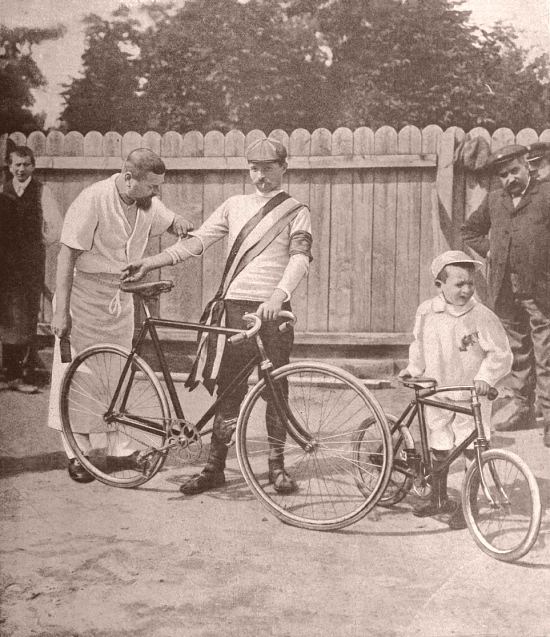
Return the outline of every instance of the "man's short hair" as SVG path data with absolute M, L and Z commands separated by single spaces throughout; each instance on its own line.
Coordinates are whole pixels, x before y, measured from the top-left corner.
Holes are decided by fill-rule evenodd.
M 20 145 L 14 147 L 8 152 L 9 158 L 9 162 L 11 163 L 13 154 L 19 157 L 24 158 L 29 158 L 33 166 L 35 166 L 35 157 L 33 152 L 31 148 L 26 146 Z
M 148 172 L 158 175 L 163 175 L 166 171 L 166 167 L 162 159 L 155 153 L 149 149 L 145 148 L 139 148 L 131 151 L 124 162 L 122 172 L 130 172 L 133 178 L 139 180 L 146 176 Z

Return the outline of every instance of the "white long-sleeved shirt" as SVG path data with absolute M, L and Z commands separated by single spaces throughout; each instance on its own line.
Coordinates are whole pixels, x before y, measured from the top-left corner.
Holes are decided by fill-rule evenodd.
M 290 236 L 296 232 L 303 231 L 311 234 L 311 224 L 309 210 L 305 206 L 299 210 L 294 220 L 255 258 L 237 275 L 230 285 L 225 296 L 226 299 L 264 301 L 268 299 L 276 288 L 283 290 L 288 300 L 309 268 L 309 258 L 303 254 L 289 255 Z M 199 238 L 203 246 L 203 251 L 211 245 L 227 236 L 228 240 L 228 253 L 243 226 L 274 196 L 282 191 L 278 190 L 265 194 L 259 192 L 231 197 L 221 204 L 199 228 L 189 235 Z M 165 250 L 172 257 L 173 264 L 186 259 L 189 255 L 184 238 Z
M 95 183 L 83 190 L 71 204 L 66 214 L 61 235 L 61 242 L 71 248 L 82 251 L 75 264 L 76 270 L 89 273 L 119 274 L 123 267 L 133 260 L 142 258 L 149 238 L 163 233 L 170 227 L 176 215 L 164 205 L 157 197 L 153 197 L 150 208 L 146 211 L 138 207 L 135 224 L 131 227 L 124 212 L 115 182 L 117 174 L 109 178 Z
M 484 380 L 492 386 L 509 373 L 512 365 L 512 354 L 505 331 L 498 317 L 488 308 L 473 298 L 464 306 L 455 306 L 447 303 L 441 294 L 422 303 L 417 310 L 414 329 L 414 340 L 410 347 L 407 371 L 413 376 L 425 376 L 433 378 L 441 385 L 470 385 L 476 380 Z M 454 399 L 459 399 L 463 397 L 458 395 Z

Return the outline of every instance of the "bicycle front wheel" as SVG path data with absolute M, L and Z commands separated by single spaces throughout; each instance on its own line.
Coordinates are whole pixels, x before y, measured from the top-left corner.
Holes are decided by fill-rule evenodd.
M 360 519 L 372 509 L 387 485 L 391 469 L 391 437 L 383 411 L 375 399 L 354 376 L 336 367 L 318 362 L 298 362 L 286 365 L 272 372 L 273 382 L 282 397 L 284 416 L 277 415 L 269 398 L 265 404 L 262 399 L 267 393 L 265 381 L 260 381 L 249 393 L 242 407 L 237 426 L 236 444 L 238 461 L 248 485 L 268 510 L 287 524 L 309 529 L 329 530 L 342 528 Z M 269 466 L 282 466 L 283 462 L 291 487 L 279 491 Z M 363 425 L 366 420 L 372 423 L 366 430 Z M 363 489 L 365 481 L 369 481 L 369 490 Z
M 541 523 L 542 508 L 537 482 L 530 469 L 520 457 L 507 450 L 493 449 L 482 453 L 482 466 L 483 476 L 491 499 L 485 494 L 481 483 L 479 466 L 477 462 L 472 463 L 465 476 L 462 491 L 462 504 L 467 524 L 474 539 L 483 552 L 499 560 L 511 562 L 524 556 L 532 547 L 536 541 Z
M 161 469 L 166 457 L 166 451 L 161 450 L 167 439 L 167 424 L 170 414 L 165 395 L 157 378 L 147 363 L 137 356 L 132 356 L 128 366 L 130 353 L 116 346 L 101 345 L 88 348 L 75 357 L 64 376 L 61 389 L 60 404 L 63 431 L 68 442 L 81 464 L 97 479 L 111 486 L 131 488 L 141 485 L 153 477 Z

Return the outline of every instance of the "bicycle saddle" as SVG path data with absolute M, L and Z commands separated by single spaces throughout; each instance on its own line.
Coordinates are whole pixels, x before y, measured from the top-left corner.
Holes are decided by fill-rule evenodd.
M 403 378 L 398 378 L 399 382 L 408 387 L 424 389 L 438 385 L 436 379 L 431 378 L 427 377 L 407 377 Z
M 120 287 L 121 291 L 140 295 L 144 298 L 152 298 L 158 296 L 164 292 L 170 291 L 174 287 L 174 282 L 170 280 L 160 280 L 162 281 L 146 282 L 121 282 Z

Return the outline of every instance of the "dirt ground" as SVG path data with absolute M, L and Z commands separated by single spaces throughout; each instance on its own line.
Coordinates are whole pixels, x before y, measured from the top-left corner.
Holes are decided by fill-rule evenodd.
M 355 525 L 339 532 L 319 533 L 285 526 L 264 510 L 247 489 L 234 456 L 229 460 L 228 487 L 195 497 L 182 497 L 177 488 L 184 477 L 196 471 L 196 466 L 169 465 L 149 483 L 136 490 L 115 489 L 96 482 L 82 486 L 69 480 L 57 433 L 46 429 L 47 388 L 37 396 L 23 396 L 10 392 L 0 392 L 1 586 L 0 636 L 96 637 L 325 636 L 375 637 L 380 636 L 550 636 L 550 524 L 546 515 L 537 546 L 518 564 L 504 564 L 487 557 L 475 545 L 466 530 L 451 532 L 442 520 L 413 518 L 410 498 L 391 510 L 377 509 Z M 497 435 L 493 445 L 512 448 L 526 460 L 538 478 L 545 510 L 550 506 L 550 450 L 543 448 L 541 429 Z M 374 392 L 385 408 L 395 413 L 409 398 L 402 390 L 383 390 Z M 462 473 L 459 467 L 451 477 L 451 485 L 457 490 Z

